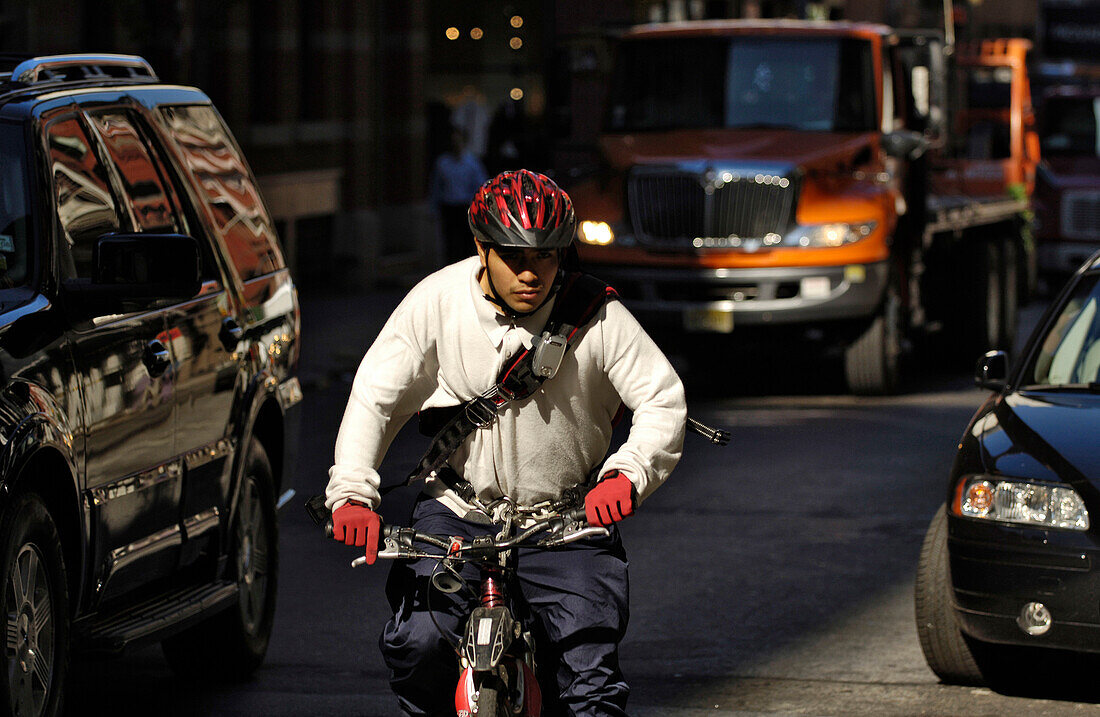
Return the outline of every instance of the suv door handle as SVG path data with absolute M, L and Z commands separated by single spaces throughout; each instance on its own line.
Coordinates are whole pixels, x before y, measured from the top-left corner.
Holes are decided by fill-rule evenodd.
M 158 377 L 164 373 L 171 363 L 169 349 L 159 340 L 153 340 L 146 345 L 143 354 L 143 361 L 151 377 Z
M 219 333 L 219 338 L 227 350 L 233 351 L 244 336 L 244 330 L 233 317 L 228 317 L 223 320 L 221 329 Z

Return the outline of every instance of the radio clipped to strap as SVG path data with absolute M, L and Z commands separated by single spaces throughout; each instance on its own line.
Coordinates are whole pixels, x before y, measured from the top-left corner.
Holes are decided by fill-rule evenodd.
M 404 484 L 408 485 L 433 474 L 438 475 L 451 455 L 474 430 L 490 426 L 502 409 L 511 402 L 523 400 L 539 389 L 543 382 L 555 376 L 579 330 L 593 320 L 606 301 L 618 296 L 614 289 L 593 276 L 580 273 L 570 273 L 564 278 L 553 308 L 540 336 L 535 337 L 531 345 L 509 360 L 490 389 L 459 407 L 434 409 L 435 416 L 446 416 L 446 421 L 435 431 L 432 444 Z M 422 418 L 421 424 L 432 423 L 438 426 L 438 420 L 426 421 Z
M 532 348 L 533 352 L 531 361 L 533 374 L 545 380 L 555 376 L 560 367 L 568 346 L 568 339 L 560 334 L 552 335 L 548 332 L 544 332 L 540 337 L 535 337 L 532 342 Z

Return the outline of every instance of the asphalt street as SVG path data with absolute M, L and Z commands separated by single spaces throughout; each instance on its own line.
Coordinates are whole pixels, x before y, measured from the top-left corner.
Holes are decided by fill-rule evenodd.
M 806 359 L 741 356 L 734 333 L 724 351 L 699 362 L 699 346 L 683 347 L 673 359 L 687 381 L 691 414 L 733 432 L 732 445 L 719 449 L 689 435 L 683 460 L 671 479 L 622 528 L 631 563 L 631 627 L 622 648 L 622 666 L 633 686 L 630 714 L 672 716 L 778 714 L 849 715 L 1100 714 L 1100 705 L 1042 687 L 1023 696 L 941 684 L 923 662 L 913 618 L 913 578 L 923 532 L 945 495 L 946 477 L 958 438 L 982 397 L 964 367 L 923 367 L 895 397 L 872 399 L 844 396 L 831 366 Z M 195 685 L 173 676 L 155 645 L 132 651 L 116 660 L 76 662 L 68 714 L 267 715 L 396 715 L 376 641 L 389 612 L 383 590 L 386 566 L 350 569 L 355 550 L 325 541 L 300 508 L 305 497 L 322 489 L 354 366 L 401 293 L 384 291 L 344 299 L 303 297 L 302 362 L 306 418 L 296 499 L 282 515 L 279 612 L 266 664 L 249 683 L 226 686 Z M 426 441 L 406 429 L 394 443 L 382 473 L 395 481 L 413 465 Z M 387 521 L 401 522 L 411 494 L 399 491 L 382 506 Z

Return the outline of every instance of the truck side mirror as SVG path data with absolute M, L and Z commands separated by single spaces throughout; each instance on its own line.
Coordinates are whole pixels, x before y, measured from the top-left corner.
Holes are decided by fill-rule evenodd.
M 980 358 L 976 366 L 974 379 L 977 386 L 991 391 L 1000 392 L 1006 388 L 1009 361 L 1007 352 L 998 350 L 988 352 Z
M 928 147 L 928 141 L 922 134 L 909 130 L 895 130 L 882 136 L 882 147 L 886 154 L 892 157 L 914 160 L 920 157 Z

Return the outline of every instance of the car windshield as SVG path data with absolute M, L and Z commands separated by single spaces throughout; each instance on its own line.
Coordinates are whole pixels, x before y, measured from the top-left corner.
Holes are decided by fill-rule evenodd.
M 0 123 L 0 290 L 22 286 L 27 278 L 28 256 L 28 226 L 29 216 L 25 151 L 25 146 L 20 125 Z
M 1044 155 L 1055 155 L 1100 156 L 1100 97 L 1051 97 L 1046 102 L 1044 109 L 1044 132 L 1041 148 Z
M 1033 363 L 1025 374 L 1024 381 L 1028 388 L 1050 388 L 1079 387 L 1094 390 L 1100 383 L 1100 272 L 1085 276 L 1079 283 L 1050 326 Z
M 623 42 L 618 55 L 615 80 L 612 85 L 606 129 L 611 132 L 626 132 L 718 128 L 784 128 L 808 131 L 872 131 L 875 126 L 875 98 L 870 42 L 846 39 L 786 37 L 726 37 L 647 39 Z

